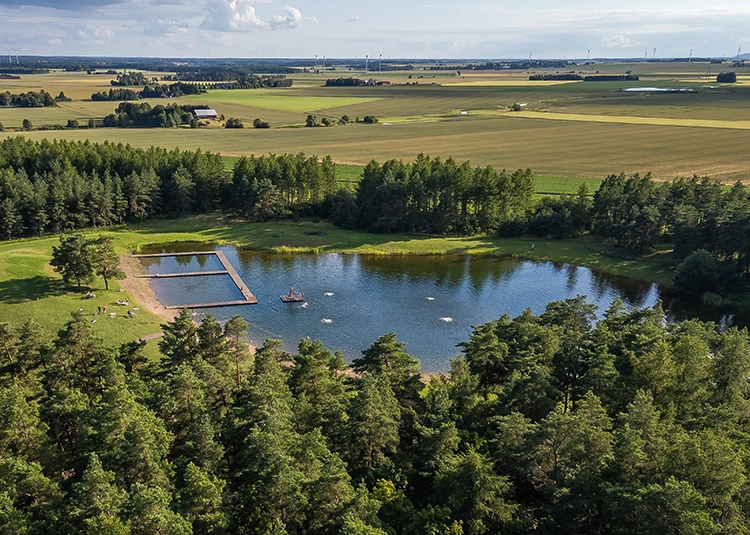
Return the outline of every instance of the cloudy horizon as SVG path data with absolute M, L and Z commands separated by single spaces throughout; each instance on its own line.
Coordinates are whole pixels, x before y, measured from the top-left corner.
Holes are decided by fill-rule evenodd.
M 352 58 L 374 57 L 464 59 L 505 58 L 557 58 L 561 59 L 653 57 L 662 58 L 693 56 L 698 57 L 735 57 L 739 48 L 750 53 L 750 6 L 737 0 L 721 0 L 709 6 L 694 0 L 649 2 L 634 0 L 625 5 L 611 1 L 573 0 L 562 4 L 546 0 L 531 0 L 518 7 L 507 3 L 472 2 L 459 5 L 442 0 L 412 5 L 386 0 L 380 2 L 293 0 L 289 3 L 261 0 L 0 0 L 0 21 L 5 29 L 3 47 L 20 49 L 19 55 L 170 57 L 301 58 L 305 57 Z

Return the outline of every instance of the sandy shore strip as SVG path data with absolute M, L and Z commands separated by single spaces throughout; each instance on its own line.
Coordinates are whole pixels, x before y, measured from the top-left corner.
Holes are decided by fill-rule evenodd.
M 161 317 L 167 321 L 173 321 L 180 313 L 180 309 L 166 309 L 156 298 L 149 278 L 136 278 L 135 275 L 140 274 L 144 272 L 137 258 L 133 258 L 127 255 L 121 255 L 120 260 L 120 266 L 127 277 L 120 282 L 122 287 L 126 290 L 141 307 Z

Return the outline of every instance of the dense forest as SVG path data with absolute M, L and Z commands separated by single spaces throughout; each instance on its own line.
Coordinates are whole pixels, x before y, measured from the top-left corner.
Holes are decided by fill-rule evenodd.
M 650 253 L 660 243 L 672 244 L 674 262 L 683 266 L 677 288 L 694 293 L 721 296 L 744 294 L 750 275 L 750 191 L 740 182 L 729 188 L 707 177 L 678 178 L 670 182 L 655 182 L 650 175 L 609 175 L 593 195 L 583 186 L 576 195 L 535 196 L 534 177 L 530 170 L 503 171 L 419 155 L 412 164 L 397 160 L 368 163 L 356 188 L 337 183 L 334 161 L 304 154 L 240 158 L 229 173 L 218 154 L 152 148 L 147 150 L 109 143 L 30 141 L 18 136 L 0 141 L 0 236 L 6 238 L 110 225 L 161 215 L 175 216 L 218 209 L 233 212 L 250 221 L 310 216 L 329 218 L 336 226 L 380 232 L 415 232 L 453 235 L 492 234 L 563 239 L 590 234 L 619 247 L 624 254 L 636 257 Z M 189 106 L 154 106 L 123 102 L 107 122 L 120 125 L 170 126 L 194 120 Z
M 91 317 L 79 312 L 54 336 L 32 321 L 20 326 L 0 324 L 0 531 L 15 534 L 288 534 L 403 535 L 562 534 L 735 534 L 748 532 L 750 439 L 745 429 L 750 415 L 750 350 L 747 330 L 718 330 L 695 320 L 668 325 L 660 308 L 630 311 L 616 300 L 597 324 L 593 308 L 580 297 L 550 304 L 540 316 L 529 311 L 477 326 L 446 373 L 425 378 L 394 332 L 381 336 L 347 367 L 339 353 L 332 353 L 318 341 L 302 340 L 295 355 L 281 351 L 279 341 L 267 340 L 253 356 L 248 351 L 245 320 L 235 317 L 222 326 L 210 316 L 197 326 L 186 311 L 164 326 L 158 362 L 142 357 L 143 341 L 109 349 L 91 335 Z
M 500 225 L 500 235 L 522 235 L 558 238 L 578 237 L 587 232 L 610 241 L 627 253 L 637 256 L 649 253 L 660 242 L 673 243 L 673 257 L 676 263 L 686 262 L 695 253 L 706 260 L 699 266 L 692 260 L 690 271 L 706 270 L 703 280 L 687 279 L 680 289 L 694 293 L 714 292 L 720 294 L 738 294 L 745 290 L 750 269 L 750 242 L 747 237 L 750 226 L 750 190 L 739 181 L 729 188 L 707 177 L 678 178 L 670 182 L 655 182 L 649 174 L 626 176 L 621 174 L 607 176 L 592 198 L 584 186 L 575 196 L 545 197 L 523 216 Z

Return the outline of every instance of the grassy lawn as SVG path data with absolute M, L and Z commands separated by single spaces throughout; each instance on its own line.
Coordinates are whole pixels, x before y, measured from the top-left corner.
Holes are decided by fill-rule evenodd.
M 109 346 L 115 347 L 143 336 L 161 331 L 160 325 L 164 320 L 143 309 L 139 310 L 135 318 L 125 316 L 127 308 L 115 304 L 118 299 L 129 298 L 132 306 L 139 307 L 127 292 L 121 292 L 118 281 L 110 281 L 110 288 L 107 292 L 100 278 L 90 285 L 96 295 L 96 299 L 84 299 L 85 289 L 79 290 L 65 286 L 49 264 L 52 247 L 60 241 L 56 238 L 22 240 L 0 244 L 0 322 L 9 322 L 15 326 L 19 326 L 32 317 L 51 333 L 56 332 L 70 317 L 71 312 L 81 309 L 92 322 L 92 328 L 96 336 L 104 339 Z M 98 306 L 107 307 L 107 313 L 116 312 L 115 318 L 96 314 Z M 150 355 L 156 355 L 156 342 L 149 342 L 147 350 Z

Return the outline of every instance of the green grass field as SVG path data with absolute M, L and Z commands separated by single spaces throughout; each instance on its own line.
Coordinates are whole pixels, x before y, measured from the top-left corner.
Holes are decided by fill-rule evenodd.
M 183 104 L 198 103 L 209 105 L 227 117 L 235 117 L 250 125 L 255 117 L 271 123 L 270 130 L 213 128 L 157 130 L 149 129 L 88 129 L 27 132 L 30 138 L 57 138 L 119 141 L 142 147 L 154 145 L 214 151 L 230 157 L 301 152 L 322 157 L 330 154 L 338 164 L 361 166 L 374 159 L 381 162 L 393 158 L 411 161 L 420 153 L 504 169 L 531 168 L 538 177 L 549 177 L 539 191 L 554 193 L 569 191 L 569 186 L 553 184 L 554 177 L 577 177 L 600 180 L 609 173 L 651 172 L 657 180 L 670 180 L 678 176 L 708 175 L 728 183 L 738 180 L 750 180 L 750 139 L 749 72 L 739 71 L 740 84 L 715 84 L 715 74 L 726 66 L 697 63 L 657 63 L 603 64 L 577 67 L 578 72 L 623 73 L 628 70 L 641 77 L 640 82 L 583 82 L 565 83 L 529 82 L 529 72 L 466 71 L 459 78 L 451 71 L 398 71 L 375 77 L 395 82 L 389 87 L 323 87 L 326 77 L 305 73 L 293 74 L 293 88 L 253 90 L 215 90 L 205 94 L 170 101 Z M 0 82 L 0 89 L 15 92 L 43 87 L 54 95 L 62 91 L 75 99 L 56 108 L 0 108 L 0 121 L 7 129 L 0 136 L 16 135 L 8 129 L 18 128 L 26 117 L 36 126 L 63 124 L 74 117 L 84 125 L 90 117 L 99 118 L 111 112 L 118 103 L 89 101 L 90 93 L 108 89 L 110 76 L 56 72 Z M 345 114 L 352 118 L 375 115 L 381 124 L 302 128 L 307 111 L 335 120 Z M 621 87 L 699 87 L 699 93 L 642 94 L 620 92 Z M 340 181 L 356 181 L 357 170 L 341 169 Z M 516 114 L 506 112 L 512 103 L 525 103 L 524 111 Z M 339 66 L 334 76 L 357 75 Z M 152 105 L 169 103 L 157 98 Z
M 232 104 L 239 104 L 255 108 L 303 113 L 310 113 L 328 109 L 367 103 L 379 99 L 372 97 L 367 98 L 357 97 L 333 97 L 296 95 L 290 91 L 285 94 L 280 94 L 279 90 L 262 89 L 254 90 L 234 90 L 212 91 L 205 94 L 186 97 L 181 99 L 189 103 Z
M 35 132 L 24 134 L 31 139 L 58 138 L 98 141 L 112 139 L 139 147 L 159 146 L 194 150 L 198 148 L 228 156 L 294 153 L 300 152 L 321 157 L 330 154 L 337 163 L 364 165 L 373 159 L 381 162 L 393 158 L 411 161 L 421 152 L 432 156 L 451 157 L 459 161 L 469 160 L 475 166 L 491 165 L 497 169 L 531 168 L 539 176 L 569 176 L 601 179 L 612 173 L 652 173 L 657 180 L 670 180 L 678 176 L 707 175 L 729 183 L 750 178 L 750 131 L 740 130 L 544 120 L 509 116 L 481 118 L 465 121 L 461 118 L 437 123 L 419 123 L 396 125 L 353 125 L 342 127 L 256 130 L 214 129 L 210 130 L 170 129 L 107 129 Z M 18 134 L 5 132 L 1 136 Z

